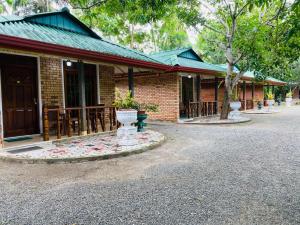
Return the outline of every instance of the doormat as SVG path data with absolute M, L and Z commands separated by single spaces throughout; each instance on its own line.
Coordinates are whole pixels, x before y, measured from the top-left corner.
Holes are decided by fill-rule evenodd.
M 31 151 L 43 149 L 42 147 L 36 146 L 30 146 L 32 147 L 28 147 L 16 149 L 7 151 L 7 152 L 15 154 L 20 153 Z
M 7 142 L 14 142 L 18 141 L 29 140 L 33 138 L 31 137 L 12 137 L 10 138 L 5 138 L 4 141 Z

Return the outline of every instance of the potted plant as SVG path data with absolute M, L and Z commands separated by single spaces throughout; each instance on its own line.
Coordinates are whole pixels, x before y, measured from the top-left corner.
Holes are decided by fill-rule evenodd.
M 129 90 L 124 97 L 122 97 L 120 92 L 117 88 L 116 91 L 115 96 L 115 100 L 113 104 L 116 108 L 116 115 L 117 119 L 122 125 L 117 131 L 117 137 L 120 139 L 119 142 L 120 145 L 133 145 L 137 144 L 137 140 L 135 139 L 136 129 L 132 124 L 136 122 L 137 118 L 137 103 L 132 96 L 131 92 Z
M 266 94 L 267 103 L 269 110 L 271 109 L 275 102 L 274 97 L 274 95 L 271 91 Z
M 229 119 L 238 119 L 240 117 L 240 113 L 239 109 L 241 108 L 241 102 L 239 100 L 238 92 L 237 90 L 233 90 L 233 94 L 232 94 L 230 103 L 230 107 L 232 110 L 229 115 Z
M 258 110 L 261 110 L 263 106 L 263 105 L 262 101 L 258 100 L 257 101 L 257 106 Z
M 144 131 L 144 126 L 146 126 L 146 123 L 142 122 L 147 118 L 148 114 L 147 116 L 146 112 L 158 112 L 158 105 L 151 103 L 138 103 L 136 108 L 138 112 L 137 114 L 137 118 L 138 122 L 136 124 L 138 128 L 137 131 L 140 132 Z
M 286 104 L 287 107 L 291 107 L 292 103 L 292 91 L 290 90 L 286 95 L 286 96 L 285 100 Z

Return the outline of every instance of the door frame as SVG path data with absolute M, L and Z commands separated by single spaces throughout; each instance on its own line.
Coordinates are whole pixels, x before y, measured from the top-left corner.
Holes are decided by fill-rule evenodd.
M 183 104 L 183 79 L 184 77 L 188 79 L 191 79 L 192 81 L 192 99 L 194 102 L 197 95 L 195 85 L 196 76 L 193 74 L 182 74 L 180 75 L 179 88 L 180 96 L 179 103 L 179 107 L 180 109 L 180 104 Z M 179 117 L 182 115 L 179 113 L 180 114 Z M 190 76 L 192 77 L 189 77 Z
M 36 66 L 37 64 L 36 73 L 36 85 L 38 89 L 37 92 L 38 103 L 37 110 L 37 117 L 38 115 L 37 121 L 39 121 L 38 131 L 37 135 L 38 134 L 42 134 L 42 106 L 41 87 L 41 79 L 40 60 L 40 56 L 38 55 L 23 53 L 12 52 L 0 50 L 0 54 L 14 55 L 19 56 L 29 57 L 36 58 Z M 1 66 L 0 69 L 0 110 L 1 134 L 1 139 L 4 140 L 4 132 L 3 113 L 3 101 L 2 96 L 3 98 L 2 89 L 2 81 Z M 32 136 L 37 134 L 31 134 L 33 135 L 24 135 L 27 136 Z M 3 140 L 2 143 L 2 147 L 4 143 L 4 141 Z

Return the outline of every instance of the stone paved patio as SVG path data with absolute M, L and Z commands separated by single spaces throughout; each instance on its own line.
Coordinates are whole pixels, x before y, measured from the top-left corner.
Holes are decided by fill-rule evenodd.
M 3 159 L 26 159 L 30 160 L 32 159 L 36 160 L 51 159 L 63 160 L 68 159 L 76 159 L 95 158 L 103 156 L 107 156 L 107 157 L 122 153 L 128 153 L 133 152 L 139 150 L 144 150 L 152 146 L 160 143 L 164 140 L 164 136 L 160 133 L 155 131 L 147 130 L 141 133 L 137 133 L 138 145 L 128 146 L 119 146 L 115 133 L 106 134 L 92 135 L 91 136 L 62 141 L 44 143 L 42 142 L 31 146 L 37 147 L 41 149 L 17 153 L 10 153 L 14 151 L 13 150 L 1 152 L 0 157 Z

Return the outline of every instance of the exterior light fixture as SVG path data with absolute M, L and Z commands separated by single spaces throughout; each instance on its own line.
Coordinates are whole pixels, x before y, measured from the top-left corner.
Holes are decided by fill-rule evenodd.
M 191 78 L 193 77 L 190 75 L 188 75 L 189 80 Z
M 66 64 L 69 68 L 70 67 L 72 66 L 72 62 L 69 60 L 67 60 Z

